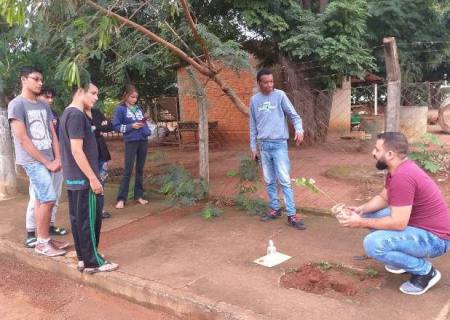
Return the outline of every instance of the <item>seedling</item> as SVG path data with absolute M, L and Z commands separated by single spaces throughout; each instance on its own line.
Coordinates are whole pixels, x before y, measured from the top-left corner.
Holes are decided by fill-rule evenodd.
M 219 217 L 222 213 L 222 210 L 214 206 L 210 203 L 208 203 L 203 209 L 201 213 L 201 216 L 205 219 L 210 219 Z
M 335 204 L 339 203 L 330 196 L 330 195 L 318 187 L 315 180 L 311 178 L 308 179 L 304 177 L 301 177 L 296 179 L 292 179 L 298 186 L 302 186 L 305 187 L 311 191 L 315 193 L 320 193 L 325 196 Z

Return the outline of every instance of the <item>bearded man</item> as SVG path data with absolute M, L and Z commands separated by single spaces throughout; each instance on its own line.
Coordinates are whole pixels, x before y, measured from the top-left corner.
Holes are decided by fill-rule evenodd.
M 387 271 L 396 274 L 407 273 L 411 275 L 410 280 L 402 284 L 399 289 L 403 293 L 413 295 L 421 295 L 438 283 L 441 278 L 441 274 L 428 259 L 444 255 L 447 251 L 450 244 L 450 216 L 448 207 L 437 185 L 426 173 L 407 157 L 408 151 L 408 142 L 405 136 L 399 132 L 386 132 L 379 135 L 372 153 L 377 162 L 376 167 L 380 170 L 388 170 L 384 188 L 381 193 L 359 207 L 349 207 L 350 213 L 339 218 L 341 225 L 345 227 L 356 228 L 367 228 L 372 230 L 364 239 L 364 248 L 368 256 L 384 264 Z

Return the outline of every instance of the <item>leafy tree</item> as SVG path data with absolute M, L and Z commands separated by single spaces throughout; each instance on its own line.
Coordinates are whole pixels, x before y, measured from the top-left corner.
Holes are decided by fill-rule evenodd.
M 448 61 L 450 53 L 450 13 L 447 1 L 425 0 L 369 0 L 368 12 L 370 16 L 368 20 L 369 42 L 371 46 L 378 46 L 382 41 L 383 37 L 391 36 L 396 37 L 402 73 L 402 80 L 406 82 L 429 80 L 437 76 L 433 74 L 438 70 L 448 69 Z M 380 69 L 384 71 L 384 61 L 382 47 L 374 51 L 374 55 L 377 59 Z
M 230 41 L 223 43 L 216 38 L 211 43 L 215 45 L 214 51 L 201 36 L 202 26 L 194 23 L 186 0 L 175 1 L 163 0 L 149 2 L 133 1 L 72 1 L 55 0 L 51 1 L 24 0 L 0 2 L 0 14 L 11 13 L 8 22 L 25 25 L 20 10 L 26 12 L 29 18 L 27 25 L 33 41 L 40 45 L 40 50 L 51 48 L 60 52 L 57 56 L 58 66 L 56 76 L 68 84 L 83 83 L 91 76 L 95 79 L 95 72 L 106 73 L 111 77 L 105 81 L 115 84 L 154 75 L 159 79 L 164 78 L 174 79 L 174 70 L 166 67 L 171 63 L 181 60 L 190 65 L 198 72 L 216 82 L 241 112 L 247 113 L 247 109 L 237 95 L 220 77 L 220 69 L 213 61 L 217 58 L 224 58 L 220 61 L 226 65 L 230 63 L 244 65 L 237 59 L 227 59 L 230 53 L 242 59 L 244 55 L 236 42 Z M 118 92 L 117 86 L 113 86 L 112 91 Z M 172 89 L 165 86 L 166 91 Z M 197 58 L 202 54 L 203 58 Z

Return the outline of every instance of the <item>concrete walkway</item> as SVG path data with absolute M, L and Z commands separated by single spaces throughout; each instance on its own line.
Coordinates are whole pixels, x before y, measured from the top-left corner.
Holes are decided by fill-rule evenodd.
M 305 218 L 308 229 L 304 231 L 297 231 L 286 226 L 284 218 L 273 222 L 262 223 L 256 218 L 239 211 L 227 210 L 218 219 L 204 220 L 198 213 L 202 206 L 178 208 L 155 196 L 147 206 L 130 205 L 123 210 L 111 210 L 113 217 L 105 221 L 101 238 L 101 250 L 107 258 L 120 264 L 119 271 L 107 274 L 85 275 L 76 271 L 72 252 L 67 257 L 49 258 L 37 256 L 34 251 L 23 247 L 25 210 L 27 198 L 23 196 L 0 203 L 0 252 L 13 254 L 24 262 L 36 267 L 63 274 L 71 278 L 128 298 L 141 304 L 156 306 L 183 319 L 380 319 L 448 319 L 450 300 L 450 255 L 434 260 L 434 264 L 441 271 L 443 278 L 438 285 L 423 296 L 413 297 L 402 294 L 397 289 L 407 276 L 386 274 L 381 266 L 372 261 L 354 262 L 351 257 L 362 252 L 361 240 L 364 235 L 363 230 L 351 230 L 340 228 L 334 218 L 310 215 Z M 279 287 L 279 279 L 284 273 L 305 263 L 321 261 L 333 262 L 360 268 L 372 266 L 385 275 L 385 280 L 381 287 L 361 296 L 345 297 L 327 294 L 319 295 Z M 291 260 L 270 269 L 256 265 L 251 261 L 264 254 L 268 239 L 273 239 L 279 251 L 292 256 Z M 67 202 L 61 203 L 58 225 L 68 226 Z M 65 236 L 65 240 L 72 241 L 71 236 Z

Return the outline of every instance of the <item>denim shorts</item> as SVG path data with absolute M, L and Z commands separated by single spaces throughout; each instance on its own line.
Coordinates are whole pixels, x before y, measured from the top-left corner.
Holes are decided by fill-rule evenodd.
M 51 202 L 56 201 L 57 197 L 53 184 L 52 179 L 52 174 L 42 163 L 37 162 L 29 164 L 22 165 L 27 174 L 34 189 L 35 195 L 37 200 L 42 203 Z

